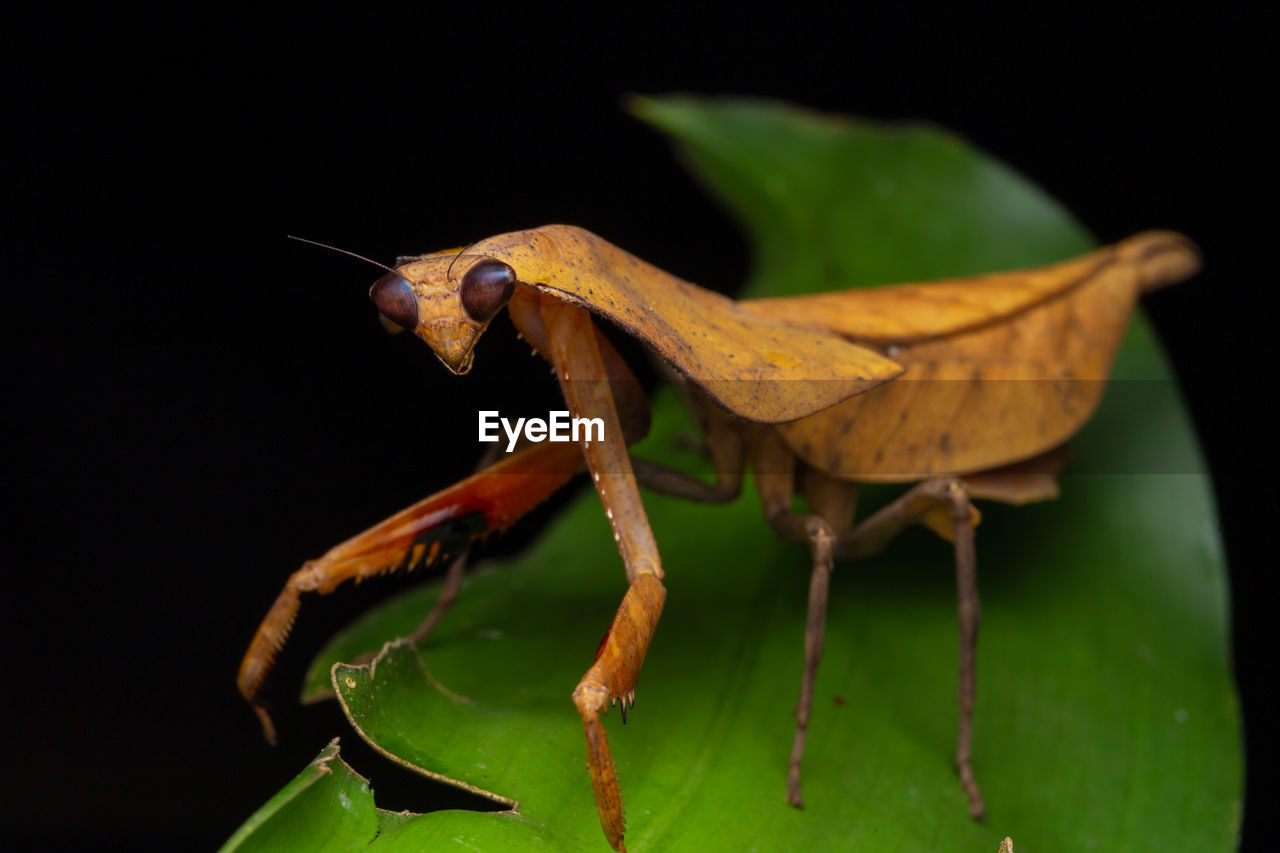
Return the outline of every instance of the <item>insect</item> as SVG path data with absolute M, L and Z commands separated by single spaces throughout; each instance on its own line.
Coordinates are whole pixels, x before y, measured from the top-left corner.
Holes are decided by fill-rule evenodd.
M 801 768 L 824 632 L 829 581 L 835 558 L 859 558 L 878 552 L 904 528 L 920 523 L 953 544 L 960 638 L 956 766 L 973 818 L 982 818 L 985 806 L 971 763 L 979 610 L 973 530 L 980 520 L 973 498 L 1018 504 L 1055 497 L 1065 442 L 1091 418 L 1139 293 L 1190 277 L 1200 264 L 1191 242 L 1172 232 L 1149 232 L 1071 260 L 1033 270 L 799 297 L 736 302 L 689 284 L 576 227 L 557 225 L 491 237 L 467 248 L 400 260 L 369 291 L 382 316 L 422 338 L 454 374 L 470 370 L 477 340 L 504 306 L 524 339 L 551 364 L 572 416 L 603 421 L 603 441 L 531 444 L 330 550 L 292 575 L 251 641 L 237 681 L 272 740 L 275 733 L 262 699 L 264 681 L 292 626 L 303 592 L 329 593 L 345 581 L 434 562 L 488 531 L 504 528 L 571 479 L 585 463 L 613 531 L 630 585 L 593 662 L 571 695 L 584 725 L 590 779 L 604 836 L 614 849 L 625 850 L 621 795 L 601 715 L 620 702 L 623 715 L 634 704 L 636 681 L 667 596 L 659 551 L 641 501 L 639 486 L 692 500 L 726 502 L 737 496 L 750 466 L 768 523 L 783 537 L 808 544 L 812 562 L 800 692 L 787 783 L 787 800 L 802 807 Z M 627 445 L 648 431 L 647 405 L 629 368 L 592 320 L 594 313 L 644 342 L 681 378 L 687 400 L 701 422 L 716 474 L 711 483 L 628 455 Z M 891 503 L 855 524 L 858 482 L 915 484 Z M 457 593 L 462 563 L 455 560 L 427 629 Z M 807 515 L 792 512 L 796 492 L 807 498 Z

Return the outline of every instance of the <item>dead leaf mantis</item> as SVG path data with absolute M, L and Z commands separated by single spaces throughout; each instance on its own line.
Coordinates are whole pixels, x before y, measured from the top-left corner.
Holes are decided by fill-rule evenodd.
M 601 715 L 620 701 L 624 713 L 634 703 L 636 680 L 666 599 L 661 560 L 637 486 L 693 500 L 724 502 L 735 498 L 750 466 L 769 523 L 781 536 L 809 544 L 812 562 L 802 676 L 787 784 L 788 802 L 802 807 L 800 770 L 823 640 L 829 580 L 834 560 L 875 554 L 908 525 L 922 524 L 954 544 L 960 635 L 956 766 L 974 818 L 983 817 L 984 803 L 971 765 L 976 643 L 980 618 L 974 546 L 975 497 L 1017 504 L 1056 497 L 1062 445 L 1092 416 L 1139 293 L 1182 280 L 1198 270 L 1198 253 L 1186 238 L 1167 232 L 1146 232 L 1110 247 L 1040 269 L 800 297 L 735 302 L 678 279 L 577 227 L 549 226 L 493 237 L 459 249 L 403 260 L 373 285 L 370 295 L 384 317 L 422 338 L 454 374 L 470 370 L 477 340 L 504 306 L 519 332 L 552 366 L 572 416 L 604 421 L 604 441 L 534 444 L 399 513 L 308 563 L 292 575 L 251 641 L 239 673 L 239 689 L 257 711 L 269 740 L 275 736 L 261 697 L 265 678 L 295 619 L 303 592 L 329 593 L 345 581 L 430 563 L 486 532 L 506 527 L 571 479 L 585 462 L 622 555 L 629 587 L 590 668 L 571 695 L 584 724 L 590 778 L 605 839 L 617 850 L 624 850 L 621 794 Z M 647 406 L 628 367 L 592 321 L 595 313 L 642 340 L 683 379 L 688 401 L 701 421 L 716 474 L 712 483 L 628 456 L 627 445 L 647 432 Z M 855 524 L 858 482 L 915 483 L 901 497 Z M 454 562 L 429 627 L 457 593 L 462 563 Z M 807 498 L 808 514 L 791 511 L 796 492 Z

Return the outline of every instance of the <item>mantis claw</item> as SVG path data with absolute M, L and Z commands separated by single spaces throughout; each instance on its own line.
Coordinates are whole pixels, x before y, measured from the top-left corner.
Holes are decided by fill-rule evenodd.
M 665 601 L 665 589 L 655 575 L 646 573 L 637 577 L 628 590 L 592 666 L 575 689 L 572 698 L 583 720 L 588 753 L 588 769 L 602 829 L 611 846 L 616 850 L 623 851 L 624 813 L 615 764 L 610 753 L 606 731 L 600 715 L 615 702 L 621 706 L 624 723 L 626 712 L 634 704 L 635 686 L 639 671 Z
M 277 743 L 277 734 L 272 720 L 268 712 L 264 706 L 256 704 L 252 706 L 254 711 L 257 716 L 262 728 L 264 738 L 270 746 L 275 746 Z

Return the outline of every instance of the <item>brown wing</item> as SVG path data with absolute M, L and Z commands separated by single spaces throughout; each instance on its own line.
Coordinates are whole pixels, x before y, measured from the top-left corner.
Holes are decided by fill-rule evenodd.
M 1000 321 L 1078 288 L 1105 268 L 1118 263 L 1133 267 L 1143 290 L 1188 278 L 1199 267 L 1195 247 L 1183 236 L 1170 232 L 1145 232 L 1111 247 L 1041 268 L 980 275 L 962 278 L 790 297 L 741 301 L 742 307 L 758 315 L 799 326 L 824 328 L 856 341 L 881 345 L 908 343 L 956 334 Z
M 489 238 L 471 246 L 467 253 L 501 259 L 515 268 L 519 280 L 541 291 L 583 306 L 645 341 L 717 402 L 740 418 L 767 423 L 791 421 L 824 409 L 900 375 L 902 368 L 890 359 L 822 328 L 801 328 L 746 309 L 731 300 L 680 280 L 577 227 L 556 225 Z
M 1198 254 L 1186 239 L 1169 233 L 1148 233 L 1074 260 L 1037 270 L 944 282 L 829 295 L 825 303 L 839 308 L 816 318 L 821 327 L 835 328 L 855 340 L 889 345 L 886 352 L 907 369 L 898 380 L 811 416 L 778 427 L 791 447 L 811 465 L 850 479 L 896 481 L 983 470 L 1026 459 L 1063 443 L 1089 419 L 1100 401 L 1117 350 L 1139 292 L 1189 277 L 1198 267 Z M 799 300 L 761 300 L 748 307 L 780 316 Z M 889 310 L 895 305 L 918 316 L 895 318 Z M 980 296 L 990 296 L 994 306 L 984 318 Z M 873 309 L 864 320 L 856 309 L 865 303 Z

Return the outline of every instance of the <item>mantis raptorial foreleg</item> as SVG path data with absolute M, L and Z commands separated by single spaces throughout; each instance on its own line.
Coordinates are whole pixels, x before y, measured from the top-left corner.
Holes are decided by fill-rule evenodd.
M 613 531 L 630 586 L 593 663 L 571 695 L 583 721 L 588 754 L 588 767 L 603 832 L 613 848 L 623 850 L 624 817 L 617 775 L 600 715 L 612 704 L 621 701 L 624 712 L 634 701 L 636 681 L 665 600 L 660 559 L 632 470 L 610 380 L 618 378 L 608 370 L 591 317 L 584 309 L 536 294 L 519 294 L 510 302 L 511 317 L 524 336 L 550 360 L 572 417 L 603 421 L 603 440 L 581 439 L 582 452 Z
M 591 440 L 589 431 L 585 431 L 580 440 L 583 454 L 614 534 L 630 582 L 642 574 L 652 574 L 661 579 L 662 571 L 657 545 L 649 525 L 632 470 L 609 374 L 597 342 L 595 329 L 586 310 L 546 297 L 535 296 L 548 343 L 550 360 L 572 416 L 589 421 L 598 419 L 603 422 L 603 440 Z M 523 330 L 529 303 L 513 299 L 511 306 L 513 320 Z
M 625 851 L 622 841 L 625 825 L 620 791 L 616 769 L 609 750 L 607 736 L 600 717 L 614 702 L 620 702 L 624 719 L 628 707 L 634 704 L 636 680 L 665 602 L 666 590 L 653 573 L 643 573 L 632 582 L 597 653 L 596 659 L 573 692 L 572 697 L 583 721 L 588 753 L 588 768 L 602 829 L 611 846 L 620 851 Z
M 426 498 L 335 547 L 320 558 L 306 562 L 288 581 L 258 628 L 243 659 L 237 682 L 240 692 L 254 706 L 267 740 L 274 743 L 276 732 L 262 700 L 262 690 L 277 653 L 287 638 L 299 610 L 302 592 L 329 593 L 345 582 L 360 580 L 393 571 L 420 567 L 452 553 L 459 553 L 477 535 L 505 528 L 569 481 L 582 462 L 573 445 L 547 443 L 534 446 L 514 454 L 483 471 Z M 460 583 L 461 566 L 456 571 Z

